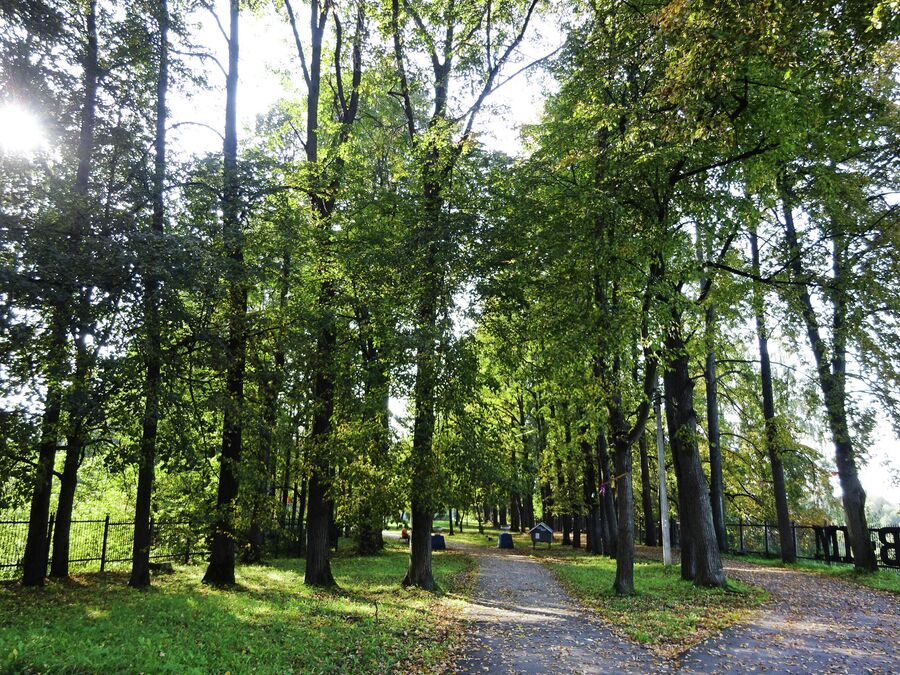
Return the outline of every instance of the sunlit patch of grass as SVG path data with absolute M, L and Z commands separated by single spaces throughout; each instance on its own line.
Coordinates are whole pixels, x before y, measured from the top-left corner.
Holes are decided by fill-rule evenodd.
M 634 574 L 636 595 L 625 597 L 617 596 L 612 589 L 616 563 L 607 557 L 587 555 L 561 547 L 554 555 L 544 552 L 538 554 L 570 592 L 596 611 L 617 632 L 666 654 L 675 654 L 745 618 L 750 610 L 760 604 L 768 596 L 762 590 L 731 580 L 728 590 L 699 588 L 681 579 L 678 566 L 665 567 L 659 562 L 636 559 Z
M 434 554 L 434 573 L 443 590 L 439 595 L 401 588 L 399 584 L 409 559 L 405 550 L 391 545 L 383 555 L 368 557 L 339 556 L 332 562 L 338 590 L 314 590 L 303 586 L 303 560 L 275 559 L 270 565 L 238 567 L 238 589 L 222 590 L 203 586 L 201 566 L 176 566 L 176 574 L 155 578 L 153 588 L 138 592 L 126 586 L 127 575 L 116 573 L 82 575 L 72 583 L 50 583 L 45 589 L 25 589 L 11 583 L 0 585 L 0 672 L 160 672 L 185 673 L 384 672 L 434 667 L 448 658 L 448 647 L 462 625 L 452 607 L 458 594 L 465 594 L 472 569 L 472 559 L 454 552 Z

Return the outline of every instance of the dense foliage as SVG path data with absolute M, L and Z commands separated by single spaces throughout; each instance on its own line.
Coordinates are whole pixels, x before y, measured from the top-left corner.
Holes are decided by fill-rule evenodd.
M 789 522 L 845 521 L 857 567 L 875 568 L 867 527 L 896 516 L 881 509 L 870 523 L 858 474 L 879 413 L 900 433 L 900 227 L 897 214 L 899 14 L 895 3 L 814 1 L 775 3 L 597 0 L 561 8 L 533 1 L 369 0 L 221 4 L 178 0 L 13 2 L 0 7 L 1 103 L 37 110 L 51 142 L 33 154 L 0 153 L 0 394 L 0 510 L 30 519 L 22 576 L 27 585 L 68 574 L 72 515 L 107 513 L 135 520 L 131 585 L 148 585 L 154 519 L 188 519 L 210 539 L 209 584 L 232 584 L 236 557 L 253 563 L 279 550 L 306 556 L 306 584 L 333 585 L 328 553 L 342 530 L 354 535 L 360 553 L 377 553 L 387 521 L 412 522 L 411 556 L 404 583 L 433 589 L 430 534 L 436 512 L 527 529 L 540 520 L 554 523 L 568 543 L 617 558 L 615 591 L 633 593 L 635 531 L 655 546 L 661 517 L 680 520 L 683 577 L 705 586 L 726 585 L 719 553 L 727 547 L 726 521 L 741 518 L 777 522 L 782 557 L 794 558 Z M 297 55 L 280 100 L 249 130 L 237 126 L 241 21 L 250 12 L 274 17 Z M 494 90 L 538 67 L 554 82 L 539 122 L 523 131 L 523 152 L 515 156 L 489 149 L 479 140 Z M 222 152 L 199 156 L 180 148 L 170 97 L 224 84 Z M 550 57 L 527 63 L 521 49 L 536 32 L 561 21 L 564 43 Z M 659 475 L 670 488 L 670 513 L 658 513 Z M 655 428 L 668 430 L 659 472 Z M 841 485 L 841 504 L 832 497 L 832 465 Z M 390 402 L 408 402 L 407 416 L 393 414 Z M 772 343 L 787 361 L 769 358 Z

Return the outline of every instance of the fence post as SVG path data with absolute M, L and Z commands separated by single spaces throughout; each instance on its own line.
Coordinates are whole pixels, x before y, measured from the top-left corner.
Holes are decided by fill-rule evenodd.
M 744 549 L 744 541 L 743 524 L 743 520 L 741 516 L 738 523 L 739 531 L 739 536 L 740 554 L 744 554 L 745 550 Z
M 106 563 L 109 527 L 110 521 L 110 517 L 108 513 L 105 517 L 102 544 L 100 566 L 100 572 L 104 572 Z
M 764 533 L 765 553 L 765 557 L 768 558 L 770 554 L 769 550 L 768 531 L 768 526 L 767 519 L 764 519 L 763 528 L 764 526 Z
M 46 559 L 48 566 L 50 562 L 50 557 L 51 547 L 55 521 L 55 514 L 51 513 L 49 519 L 47 536 L 46 545 Z M 45 569 L 45 575 L 47 570 Z
M 190 521 L 188 523 L 188 528 L 186 536 L 186 544 L 184 556 L 184 563 L 185 565 L 189 564 L 190 554 L 190 548 L 192 531 L 192 527 Z

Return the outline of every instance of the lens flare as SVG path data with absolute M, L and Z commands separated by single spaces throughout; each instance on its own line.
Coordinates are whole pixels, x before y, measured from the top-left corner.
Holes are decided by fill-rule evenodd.
M 31 156 L 45 147 L 46 139 L 44 132 L 36 116 L 22 106 L 14 103 L 0 105 L 0 151 L 6 154 L 24 156 Z

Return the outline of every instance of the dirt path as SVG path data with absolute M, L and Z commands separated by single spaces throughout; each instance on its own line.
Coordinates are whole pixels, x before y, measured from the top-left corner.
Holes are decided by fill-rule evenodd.
M 690 650 L 675 665 L 685 672 L 721 673 L 726 672 L 835 673 L 900 673 L 900 655 L 898 651 L 900 636 L 900 596 L 864 588 L 848 582 L 823 575 L 756 565 L 727 559 L 725 565 L 728 576 L 767 589 L 771 598 L 749 622 L 731 628 Z
M 646 649 L 619 638 L 580 608 L 557 583 L 545 566 L 531 558 L 498 550 L 471 546 L 465 550 L 478 559 L 479 575 L 474 597 L 466 609 L 466 618 L 472 622 L 476 636 L 466 660 L 457 664 L 460 673 L 645 673 L 653 670 L 657 659 Z
M 726 561 L 727 575 L 768 590 L 771 599 L 748 621 L 694 647 L 675 660 L 663 660 L 653 653 L 614 634 L 565 592 L 541 563 L 528 557 L 492 549 L 465 546 L 466 551 L 478 559 L 479 575 L 474 597 L 466 610 L 466 618 L 473 623 L 474 640 L 465 660 L 457 664 L 458 673 L 734 673 L 755 672 L 790 673 L 900 673 L 900 657 L 896 651 L 900 634 L 900 599 L 891 594 L 863 588 L 841 580 L 815 574 L 754 565 L 737 561 Z

